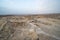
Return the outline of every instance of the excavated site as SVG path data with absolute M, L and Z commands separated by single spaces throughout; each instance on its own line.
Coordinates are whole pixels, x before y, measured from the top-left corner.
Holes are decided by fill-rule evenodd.
M 0 16 L 0 40 L 60 40 L 60 15 L 54 15 L 56 16 L 53 15 L 49 16 L 51 15 L 47 16 L 46 14 L 46 16 L 36 15 L 31 15 L 27 16 L 28 15 L 24 16 Z

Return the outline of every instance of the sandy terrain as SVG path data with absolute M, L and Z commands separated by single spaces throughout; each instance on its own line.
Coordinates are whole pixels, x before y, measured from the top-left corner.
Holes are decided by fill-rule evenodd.
M 35 15 L 23 16 L 1 16 L 0 19 L 0 40 L 60 40 L 60 14 L 58 15 L 52 15 L 54 16 L 50 15 L 49 16 L 45 15 L 43 16 L 39 15 Z

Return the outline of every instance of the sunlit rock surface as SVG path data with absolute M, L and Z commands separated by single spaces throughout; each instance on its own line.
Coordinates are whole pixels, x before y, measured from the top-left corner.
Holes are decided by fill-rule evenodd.
M 48 15 L 44 16 L 38 15 L 33 16 L 35 15 L 29 16 L 31 15 L 27 16 L 4 16 L 0 17 L 0 40 L 60 40 L 60 15 L 55 17 L 54 14 L 52 17 L 48 17 L 51 15 L 47 16 Z

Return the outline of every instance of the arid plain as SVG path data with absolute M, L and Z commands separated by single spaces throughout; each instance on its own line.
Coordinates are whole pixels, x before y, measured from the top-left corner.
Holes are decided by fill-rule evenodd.
M 21 16 L 17 15 L 11 15 L 13 16 L 10 15 L 6 16 L 8 15 L 4 16 L 0 16 L 0 40 L 60 40 L 60 14 L 49 14 L 45 15 L 19 15 Z

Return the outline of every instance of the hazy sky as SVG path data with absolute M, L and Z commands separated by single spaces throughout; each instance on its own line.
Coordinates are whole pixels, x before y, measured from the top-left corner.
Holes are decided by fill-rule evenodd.
M 6 13 L 10 14 L 14 13 L 12 14 L 16 13 L 14 14 L 18 13 L 16 14 L 23 14 L 21 13 L 25 14 L 25 13 L 29 14 L 30 12 L 32 14 L 41 13 L 39 14 L 44 13 L 60 13 L 60 0 L 0 0 L 0 14 L 8 14 Z

